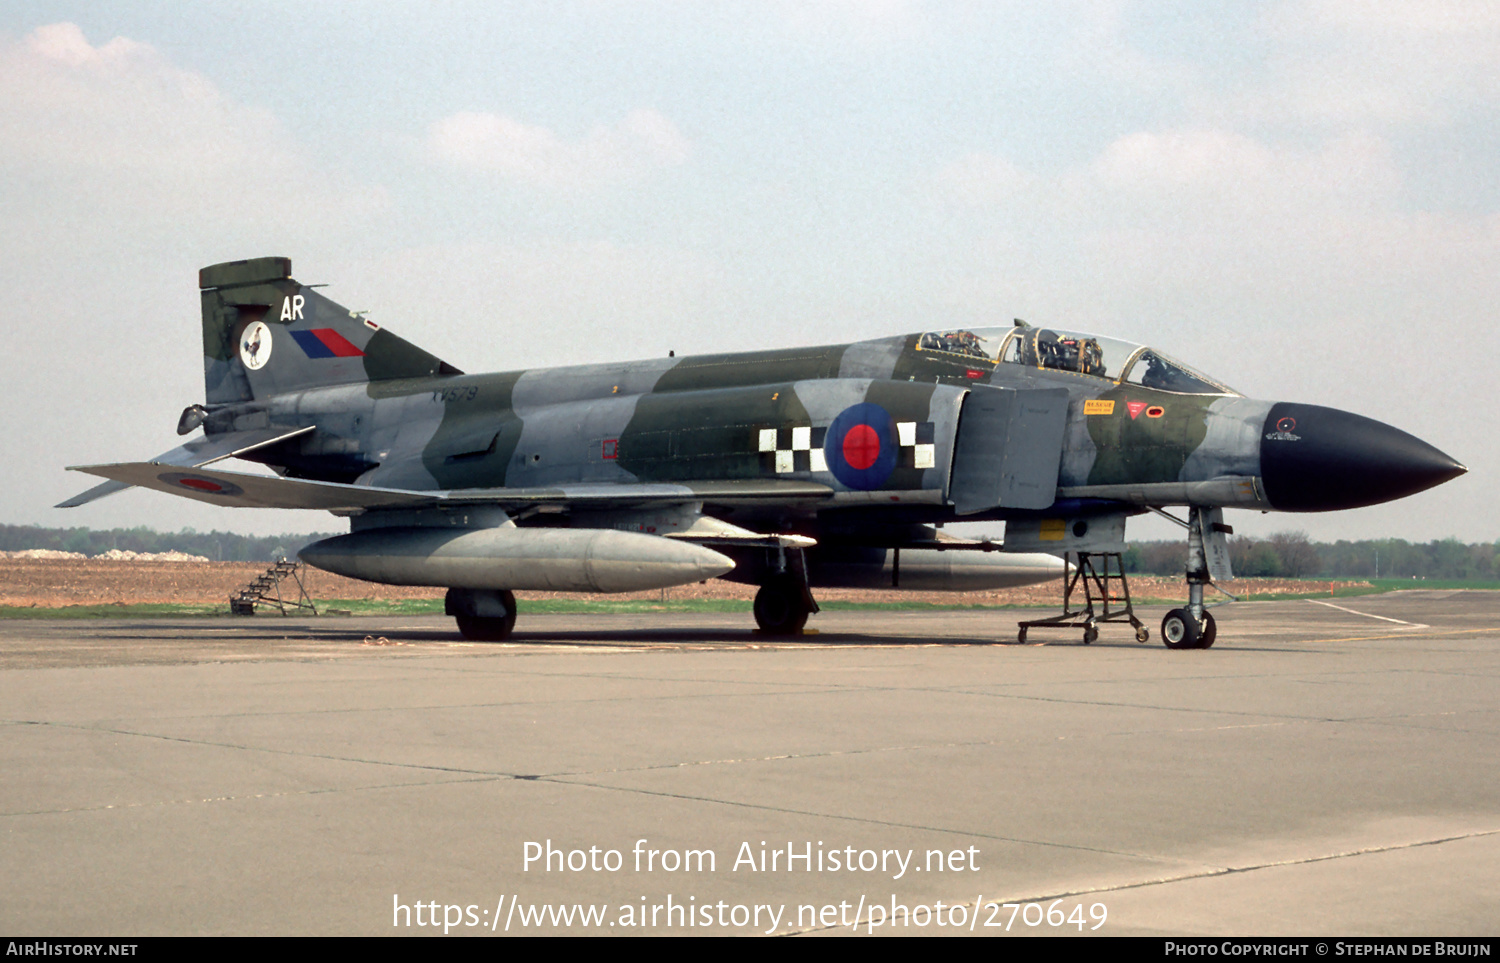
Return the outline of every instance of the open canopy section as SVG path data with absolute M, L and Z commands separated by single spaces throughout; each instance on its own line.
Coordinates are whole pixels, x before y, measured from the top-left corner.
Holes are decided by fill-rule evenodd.
M 1238 395 L 1233 389 L 1153 348 L 1124 340 L 1091 334 L 1026 325 L 1009 328 L 982 328 L 929 331 L 918 336 L 917 350 L 941 353 L 991 368 L 1003 363 L 1074 374 L 1152 389 L 1187 394 Z

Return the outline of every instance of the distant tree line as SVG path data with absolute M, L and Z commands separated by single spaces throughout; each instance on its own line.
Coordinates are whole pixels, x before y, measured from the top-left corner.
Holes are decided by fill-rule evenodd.
M 1417 544 L 1398 539 L 1385 539 L 1315 543 L 1303 532 L 1286 531 L 1262 539 L 1231 537 L 1229 541 L 1232 568 L 1236 577 L 1359 577 L 1500 580 L 1500 542 L 1465 544 L 1454 538 Z M 1127 572 L 1169 575 L 1182 574 L 1186 564 L 1186 538 L 1176 541 L 1138 542 L 1131 544 L 1123 559 Z
M 1313 543 L 1304 532 L 1286 531 L 1261 539 L 1231 536 L 1229 543 L 1233 572 L 1240 577 L 1371 577 L 1500 580 L 1500 542 L 1467 544 L 1451 539 L 1418 544 L 1396 539 Z M 188 527 L 176 532 L 159 532 L 145 527 L 96 531 L 85 528 L 46 528 L 34 526 L 0 525 L 0 550 L 53 549 L 95 556 L 113 549 L 149 553 L 177 551 L 221 561 L 267 561 L 294 556 L 303 546 L 336 533 L 251 536 L 217 531 L 202 533 Z M 1181 575 L 1185 567 L 1186 540 L 1132 542 L 1122 560 L 1128 573 Z
M 268 536 L 250 536 L 218 531 L 202 533 L 188 527 L 176 532 L 159 532 L 145 527 L 99 531 L 82 528 L 46 528 L 34 526 L 0 525 L 0 550 L 54 549 L 94 556 L 116 549 L 141 553 L 183 552 L 218 561 L 273 561 L 281 557 L 295 557 L 297 551 L 311 542 L 335 534 L 287 534 Z

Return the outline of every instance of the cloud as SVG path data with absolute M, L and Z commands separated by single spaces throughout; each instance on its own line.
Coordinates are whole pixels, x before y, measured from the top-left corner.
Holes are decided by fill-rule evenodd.
M 1426 310 L 1442 307 L 1467 314 L 1474 306 L 1450 286 L 1432 290 L 1434 279 L 1455 274 L 1455 265 L 1494 264 L 1495 220 L 1410 210 L 1405 206 L 1402 174 L 1387 140 L 1368 133 L 1340 134 L 1309 146 L 1254 138 L 1222 129 L 1132 133 L 1109 144 L 1088 166 L 1069 172 L 1055 185 L 1069 212 L 1059 219 L 1077 226 L 1085 256 L 1129 285 L 1132 278 L 1149 278 L 1155 290 L 1218 292 L 1217 297 L 1299 301 L 1321 318 L 1399 316 L 1415 307 L 1392 300 L 1398 290 L 1428 290 Z
M 69 515 L 48 507 L 89 480 L 62 472 L 61 465 L 139 458 L 171 447 L 174 412 L 203 392 L 195 269 L 209 262 L 267 254 L 298 254 L 316 245 L 346 248 L 386 206 L 381 192 L 363 187 L 312 159 L 269 110 L 235 100 L 199 72 L 183 69 L 149 44 L 121 37 L 94 45 L 76 24 L 56 22 L 19 38 L 0 35 L 0 194 L 5 226 L 0 243 L 8 294 L 7 350 L 0 357 L 0 407 L 28 414 L 0 424 L 0 446 L 34 470 L 6 477 L 7 512 L 51 524 L 117 524 L 126 516 L 169 526 L 227 524 L 224 516 L 124 494 Z M 67 385 L 67 402 L 37 407 L 33 400 L 50 386 Z M 308 524 L 278 515 L 239 519 L 242 526 Z
M 1401 167 L 1388 140 L 1370 133 L 1340 133 L 1309 143 L 1259 138 L 1219 127 L 1134 132 L 1112 140 L 1087 161 L 1049 177 L 1019 171 L 1002 157 L 965 157 L 934 172 L 930 181 L 972 249 L 953 269 L 960 303 L 984 297 L 986 286 L 1023 298 L 1026 288 L 1050 288 L 1085 312 L 1107 307 L 1122 316 L 1170 311 L 1186 318 L 1206 310 L 1221 317 L 1248 316 L 1296 305 L 1311 333 L 1340 319 L 1389 323 L 1393 333 L 1409 318 L 1481 318 L 1500 295 L 1500 215 L 1412 210 Z
M 985 206 L 1002 202 L 1030 186 L 1035 179 L 1004 158 L 991 153 L 973 152 L 943 166 L 935 175 L 934 182 L 939 195 L 948 201 L 963 206 Z
M 1049 223 L 1073 224 L 1086 229 L 1125 224 L 1154 226 L 1186 238 L 1206 229 L 1235 236 L 1259 229 L 1284 236 L 1287 226 L 1395 210 L 1401 200 L 1402 178 L 1388 141 L 1369 133 L 1354 133 L 1328 137 L 1313 146 L 1279 143 L 1220 128 L 1187 128 L 1162 131 L 1138 131 L 1113 139 L 1088 162 L 1046 177 L 1025 172 L 998 155 L 970 154 L 938 169 L 931 177 L 937 194 L 951 206 L 975 208 L 1022 208 Z
M 605 241 L 537 240 L 522 244 L 473 241 L 397 249 L 379 258 L 355 259 L 323 268 L 334 284 L 325 294 L 370 309 L 373 320 L 463 369 L 477 371 L 599 362 L 696 351 L 726 350 L 726 346 L 765 347 L 765 319 L 756 312 L 753 286 L 714 257 L 679 247 L 621 245 Z
M 1072 174 L 1072 179 L 1126 198 L 1146 198 L 1151 204 L 1175 207 L 1186 201 L 1201 211 L 1283 216 L 1295 208 L 1367 203 L 1394 196 L 1401 183 L 1387 143 L 1367 133 L 1334 137 L 1313 148 L 1275 145 L 1232 131 L 1213 129 L 1187 129 L 1159 133 L 1138 132 L 1119 138 L 1107 146 L 1085 172 Z
M 510 181 L 551 189 L 588 189 L 640 179 L 661 168 L 683 164 L 690 154 L 691 144 L 666 117 L 647 108 L 632 111 L 614 125 L 597 127 L 578 140 L 567 141 L 550 129 L 526 124 L 508 116 L 492 113 L 458 112 L 434 123 L 427 132 L 428 155 L 442 163 L 465 170 L 496 174 Z
M 1500 99 L 1500 8 L 1493 4 L 1437 1 L 1416 3 L 1387 0 L 1304 0 L 1279 7 L 1267 15 L 1264 25 L 1277 50 L 1268 63 L 1268 83 L 1245 98 L 1243 107 L 1252 118 L 1340 125 L 1446 124 L 1476 106 L 1493 109 Z
M 808 3 L 803 0 L 780 0 L 771 7 L 779 14 L 784 28 L 795 37 L 845 43 L 852 41 L 867 45 L 886 45 L 928 36 L 930 30 L 927 15 L 921 4 L 910 0 L 823 0 L 817 3 Z
M 343 182 L 308 160 L 269 111 L 232 100 L 201 74 L 177 67 L 150 45 L 120 37 L 94 47 L 72 22 L 41 26 L 19 41 L 0 42 L 0 176 L 26 188 L 13 213 L 30 219 L 35 230 L 57 227 L 78 234 L 78 225 L 129 217 L 143 233 L 158 228 L 177 234 L 201 226 L 223 230 L 226 223 L 291 227 L 297 212 L 316 206 L 330 221 L 342 213 L 366 214 L 383 206 L 381 194 Z

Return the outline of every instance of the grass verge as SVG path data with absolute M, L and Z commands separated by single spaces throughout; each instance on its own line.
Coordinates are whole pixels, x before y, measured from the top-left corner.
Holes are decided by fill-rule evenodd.
M 627 599 L 619 600 L 551 599 L 521 601 L 520 606 L 525 613 L 583 614 L 680 613 L 750 613 L 752 606 L 749 600 L 715 599 L 689 599 L 675 600 Z M 228 615 L 227 603 L 179 604 L 110 604 L 55 606 L 0 606 L 0 619 L 109 619 L 113 618 L 210 617 Z M 1368 587 L 1341 587 L 1329 593 L 1326 580 L 1309 580 L 1309 590 L 1243 595 L 1241 601 L 1272 601 L 1309 598 L 1347 598 L 1408 589 L 1500 589 L 1500 581 L 1371 579 Z M 956 592 L 953 602 L 823 600 L 819 606 L 826 611 L 905 611 L 1057 608 L 1056 602 L 1029 604 L 967 602 Z M 334 616 L 443 615 L 443 599 L 379 600 L 334 600 L 318 600 L 319 613 Z M 1182 605 L 1186 599 L 1186 592 L 1176 597 L 1135 596 L 1135 606 Z M 1207 602 L 1224 599 L 1209 591 Z M 276 614 L 274 609 L 262 609 L 261 615 Z

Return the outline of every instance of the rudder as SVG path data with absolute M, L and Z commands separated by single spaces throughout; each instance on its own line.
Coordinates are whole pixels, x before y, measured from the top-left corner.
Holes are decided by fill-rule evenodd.
M 404 378 L 443 376 L 462 373 L 452 366 L 292 279 L 289 258 L 265 257 L 206 266 L 200 271 L 206 396 L 207 404 L 231 404 L 308 388 Z

